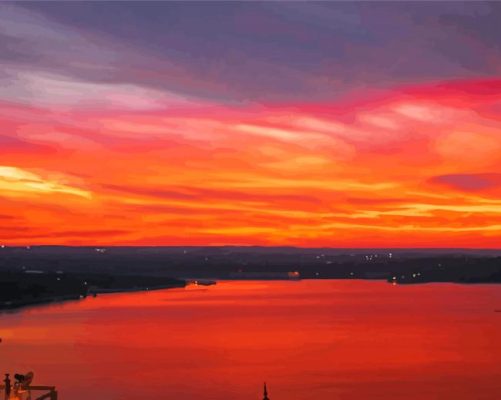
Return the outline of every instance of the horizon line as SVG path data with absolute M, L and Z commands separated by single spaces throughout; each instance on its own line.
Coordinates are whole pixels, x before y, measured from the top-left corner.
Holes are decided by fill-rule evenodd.
M 378 246 L 372 247 L 342 247 L 324 246 L 314 247 L 287 245 L 259 245 L 247 244 L 243 245 L 223 244 L 193 245 L 147 245 L 109 244 L 111 245 L 95 243 L 96 244 L 83 244 L 79 245 L 65 244 L 17 244 L 13 245 L 5 244 L 1 245 L 1 248 L 53 247 L 80 248 L 91 248 L 95 247 L 118 248 L 251 248 L 278 249 L 280 248 L 313 250 L 317 249 L 338 250 L 416 250 L 420 251 L 429 250 L 437 250 L 488 251 L 501 251 L 501 248 L 489 247 L 397 247 L 382 247 Z

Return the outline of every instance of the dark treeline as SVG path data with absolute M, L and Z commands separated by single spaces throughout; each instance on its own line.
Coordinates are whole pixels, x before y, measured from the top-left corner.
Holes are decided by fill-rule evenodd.
M 310 249 L 279 247 L 272 248 L 260 247 L 110 247 L 105 248 L 41 246 L 37 247 L 6 247 L 0 250 L 0 271 L 47 271 L 68 273 L 101 274 L 115 277 L 135 275 L 192 279 L 230 279 L 252 277 L 266 279 L 286 277 L 287 272 L 298 271 L 300 278 L 341 278 L 388 279 L 401 283 L 442 281 L 459 282 L 501 282 L 501 252 L 493 250 L 415 249 Z

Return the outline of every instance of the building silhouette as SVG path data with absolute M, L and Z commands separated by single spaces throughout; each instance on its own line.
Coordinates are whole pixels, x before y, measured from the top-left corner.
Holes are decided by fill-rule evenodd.
M 263 396 L 263 400 L 269 400 L 268 395 L 266 381 L 264 384 Z

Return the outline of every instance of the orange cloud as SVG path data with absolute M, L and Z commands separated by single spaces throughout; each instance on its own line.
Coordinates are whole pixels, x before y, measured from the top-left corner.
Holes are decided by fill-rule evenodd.
M 360 247 L 368 246 L 499 247 L 501 243 L 501 197 L 496 185 L 463 190 L 476 177 L 493 179 L 501 168 L 501 117 L 499 108 L 501 80 L 440 83 L 436 85 L 396 89 L 375 97 L 318 104 L 234 106 L 177 101 L 173 110 L 172 100 L 148 91 L 135 91 L 131 104 L 113 101 L 113 107 L 80 107 L 76 96 L 69 109 L 51 101 L 49 105 L 39 102 L 39 108 L 7 104 L 0 111 L 0 164 L 1 240 L 7 244 L 53 243 L 72 244 L 247 244 Z M 79 82 L 51 82 L 71 97 Z M 106 91 L 106 101 L 112 98 L 113 85 L 92 89 L 83 100 Z

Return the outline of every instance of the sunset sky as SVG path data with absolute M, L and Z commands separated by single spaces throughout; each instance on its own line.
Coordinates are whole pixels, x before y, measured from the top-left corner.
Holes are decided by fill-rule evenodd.
M 501 247 L 501 3 L 297 3 L 0 3 L 0 244 L 143 245 L 277 245 L 354 247 Z

